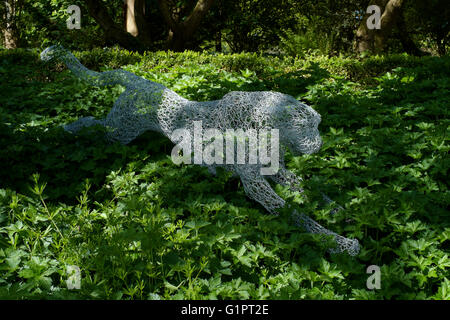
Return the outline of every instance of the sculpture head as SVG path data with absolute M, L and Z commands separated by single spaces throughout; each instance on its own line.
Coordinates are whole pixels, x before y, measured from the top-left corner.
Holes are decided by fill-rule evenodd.
M 322 140 L 319 133 L 318 126 L 321 120 L 320 114 L 310 107 L 297 101 L 295 103 L 285 106 L 280 110 L 279 123 L 280 137 L 281 143 L 288 147 L 294 155 L 309 154 L 317 152 L 322 145 Z
M 51 60 L 60 58 L 61 56 L 66 54 L 66 52 L 62 46 L 58 45 L 52 45 L 41 52 L 40 56 L 41 60 L 46 62 Z

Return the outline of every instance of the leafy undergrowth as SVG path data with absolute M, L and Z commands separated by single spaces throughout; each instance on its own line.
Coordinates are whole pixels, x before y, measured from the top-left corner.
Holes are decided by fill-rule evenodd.
M 372 57 L 362 61 L 339 58 L 308 57 L 303 61 L 247 55 L 210 55 L 194 53 L 150 53 L 140 56 L 117 50 L 77 53 L 84 63 L 98 71 L 120 66 L 139 75 L 164 84 L 189 99 L 204 100 L 216 99 L 233 90 L 275 90 L 290 94 L 308 103 L 322 115 L 321 132 L 325 143 L 318 154 L 300 157 L 287 156 L 287 168 L 307 179 L 305 191 L 311 201 L 304 203 L 301 196 L 277 185 L 274 189 L 290 203 L 337 233 L 360 240 L 362 251 L 357 257 L 327 254 L 330 243 L 297 229 L 289 220 L 287 212 L 277 217 L 265 214 L 263 208 L 246 198 L 239 180 L 221 171 L 215 177 L 199 166 L 176 166 L 170 161 L 171 142 L 157 133 L 146 133 L 128 145 L 108 144 L 99 128 L 86 130 L 76 137 L 67 133 L 59 126 L 83 116 L 104 117 L 123 88 L 92 88 L 76 79 L 63 67 L 42 65 L 34 51 L 0 51 L 0 161 L 0 298 L 194 299 L 450 299 L 449 252 L 450 231 L 448 178 L 450 57 L 420 59 L 404 56 Z M 316 200 L 322 190 L 346 209 L 334 217 Z M 381 289 L 368 290 L 366 269 L 370 264 L 381 267 Z M 69 290 L 66 285 L 68 266 L 78 266 L 81 273 L 81 289 Z

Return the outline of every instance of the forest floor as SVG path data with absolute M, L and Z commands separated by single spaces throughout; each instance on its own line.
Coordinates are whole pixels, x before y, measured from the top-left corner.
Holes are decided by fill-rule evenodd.
M 319 127 L 324 143 L 319 153 L 297 157 L 287 154 L 286 165 L 290 170 L 306 179 L 304 187 L 309 201 L 279 185 L 273 187 L 289 204 L 339 234 L 360 240 L 361 252 L 357 257 L 326 252 L 331 243 L 294 227 L 287 212 L 277 216 L 268 215 L 261 206 L 246 197 L 240 180 L 220 171 L 216 177 L 197 165 L 174 165 L 170 159 L 171 141 L 150 131 L 126 146 L 107 143 L 100 129 L 86 130 L 74 137 L 59 126 L 83 116 L 105 117 L 123 87 L 103 88 L 89 87 L 60 65 L 47 65 L 40 62 L 36 51 L 2 51 L 0 55 L 0 298 L 101 299 L 450 299 L 450 226 L 448 178 L 449 156 L 450 56 L 415 58 L 403 55 L 358 59 L 315 56 L 295 59 L 259 56 L 255 54 L 213 55 L 190 52 L 181 53 L 149 52 L 142 56 L 119 50 L 95 50 L 76 54 L 90 68 L 103 71 L 119 67 L 165 85 L 186 98 L 203 101 L 221 98 L 225 93 L 236 90 L 273 90 L 293 95 L 321 113 L 322 121 Z M 367 268 L 371 265 L 380 266 L 381 289 L 367 289 Z M 332 207 L 320 205 L 320 191 L 325 193 L 346 209 L 333 216 L 328 213 Z M 80 289 L 69 289 L 67 283 L 69 266 L 76 266 L 81 280 Z

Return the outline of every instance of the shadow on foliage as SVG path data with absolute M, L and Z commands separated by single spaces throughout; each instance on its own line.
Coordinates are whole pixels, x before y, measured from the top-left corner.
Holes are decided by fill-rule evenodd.
M 93 128 L 85 130 L 76 136 L 66 132 L 61 128 L 26 127 L 25 129 L 14 129 L 10 126 L 0 123 L 0 157 L 2 161 L 2 166 L 0 172 L 0 179 L 2 183 L 2 188 L 9 188 L 27 194 L 32 183 L 30 177 L 35 173 L 39 173 L 42 182 L 47 182 L 46 195 L 52 200 L 73 202 L 83 189 L 85 180 L 89 179 L 94 186 L 100 187 L 108 174 L 112 171 L 125 168 L 128 162 L 137 159 L 154 159 L 162 155 L 171 148 L 171 141 L 158 134 L 152 135 L 146 143 L 123 146 L 117 143 L 111 144 L 104 139 L 102 130 Z

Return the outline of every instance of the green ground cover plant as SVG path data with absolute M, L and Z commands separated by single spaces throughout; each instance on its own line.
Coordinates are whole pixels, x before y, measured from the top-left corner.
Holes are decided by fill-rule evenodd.
M 449 148 L 450 60 L 449 56 L 416 58 L 405 55 L 374 56 L 361 59 L 312 55 L 299 58 L 280 58 L 247 53 L 230 55 L 198 53 L 147 52 L 141 55 L 118 49 L 96 50 L 75 53 L 87 67 L 102 71 L 119 67 L 165 85 L 187 98 L 203 101 L 220 98 L 231 90 L 272 90 L 290 94 L 310 105 L 323 116 L 319 128 L 325 143 L 318 154 L 296 157 L 288 153 L 286 160 L 289 169 L 309 180 L 305 187 L 308 202 L 299 194 L 277 185 L 275 190 L 292 205 L 338 233 L 359 239 L 362 249 L 357 257 L 327 254 L 328 243 L 293 226 L 286 211 L 278 217 L 265 214 L 264 209 L 246 197 L 240 181 L 224 172 L 212 177 L 206 169 L 193 165 L 175 166 L 170 159 L 171 142 L 156 133 L 146 133 L 127 146 L 108 143 L 98 128 L 87 129 L 74 137 L 59 126 L 83 116 L 105 117 L 123 88 L 93 88 L 75 78 L 62 65 L 46 65 L 40 62 L 37 50 L 0 50 L 0 298 L 103 299 L 450 299 L 449 247 L 450 227 L 448 178 Z M 368 291 L 366 267 L 377 264 L 381 269 L 381 289 Z M 67 289 L 67 270 L 70 265 L 79 266 L 81 273 L 81 289 Z M 344 207 L 345 211 L 329 216 L 330 207 L 318 202 L 322 190 Z

